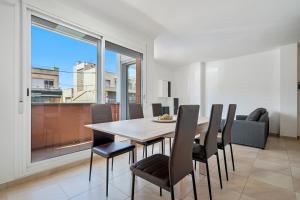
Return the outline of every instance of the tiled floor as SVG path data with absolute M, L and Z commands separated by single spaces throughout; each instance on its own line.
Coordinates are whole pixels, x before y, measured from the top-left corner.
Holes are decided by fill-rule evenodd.
M 216 165 L 216 159 L 210 158 L 210 168 L 212 184 L 213 199 L 216 200 L 226 199 L 231 200 L 300 200 L 300 141 L 273 137 L 269 137 L 266 150 L 261 150 L 242 146 L 234 145 L 234 154 L 236 166 L 236 172 L 232 171 L 231 160 L 228 158 L 229 176 L 229 181 L 225 181 L 225 175 L 223 161 L 221 155 L 221 164 L 224 188 L 220 190 Z M 105 160 L 101 159 L 97 159 L 94 164 L 91 184 L 88 180 L 88 162 L 84 164 L 32 181 L 11 187 L 7 189 L 0 191 L 0 200 L 26 200 L 28 199 L 61 200 L 70 199 L 75 200 L 94 199 L 96 200 L 105 199 Z M 131 176 L 128 163 L 128 154 L 115 159 L 114 169 L 111 173 L 109 185 L 109 195 L 108 199 L 130 199 L 131 180 Z M 136 184 L 136 188 L 135 199 L 170 199 L 169 193 L 164 191 L 162 197 L 159 196 L 159 188 L 141 179 L 137 179 Z M 175 192 L 176 199 L 193 200 L 191 177 L 187 177 L 176 185 Z M 208 199 L 207 181 L 205 176 L 196 172 L 196 180 L 198 199 Z M 226 155 L 230 158 L 229 150 Z M 141 156 L 141 150 L 138 155 Z

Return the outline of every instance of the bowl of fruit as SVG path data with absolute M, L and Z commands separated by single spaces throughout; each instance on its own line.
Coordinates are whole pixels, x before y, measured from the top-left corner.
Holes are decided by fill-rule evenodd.
M 152 121 L 163 123 L 167 123 L 176 122 L 176 119 L 172 118 L 174 117 L 168 114 L 164 114 L 164 115 L 159 116 Z

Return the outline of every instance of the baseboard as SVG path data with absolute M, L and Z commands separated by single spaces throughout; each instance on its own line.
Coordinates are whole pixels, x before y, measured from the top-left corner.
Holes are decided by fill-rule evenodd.
M 269 132 L 270 137 L 271 136 L 280 137 L 280 134 L 278 133 L 273 133 Z
M 281 138 L 292 140 L 298 140 L 299 138 L 299 136 L 295 137 L 283 136 L 278 136 Z

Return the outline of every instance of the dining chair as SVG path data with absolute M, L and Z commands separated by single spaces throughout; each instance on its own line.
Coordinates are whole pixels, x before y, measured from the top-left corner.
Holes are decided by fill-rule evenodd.
M 90 162 L 89 181 L 91 180 L 91 176 L 93 159 L 93 153 L 106 158 L 106 196 L 108 196 L 108 191 L 109 169 L 109 159 L 112 158 L 112 167 L 113 165 L 113 158 L 122 154 L 131 152 L 133 156 L 135 146 L 131 144 L 124 142 L 120 142 L 116 141 L 113 135 L 99 131 L 93 130 L 93 137 L 92 142 Z M 92 122 L 93 124 L 98 123 L 112 122 L 112 113 L 110 104 L 91 104 L 91 110 Z M 134 158 L 133 161 L 134 163 Z
M 176 125 L 175 132 L 175 136 L 173 142 L 173 147 L 170 156 L 165 155 L 161 154 L 156 154 L 137 162 L 133 164 L 130 168 L 132 172 L 132 186 L 131 199 L 134 200 L 135 180 L 135 176 L 142 178 L 160 187 L 160 196 L 162 196 L 162 189 L 171 192 L 171 199 L 174 200 L 174 186 L 187 175 L 191 175 L 193 185 L 194 199 L 197 199 L 195 180 L 192 157 L 193 143 L 197 125 L 199 109 L 199 105 L 183 105 L 179 107 L 179 112 Z
M 160 103 L 153 103 L 152 105 L 153 117 L 157 117 L 161 115 L 162 115 L 162 104 Z
M 141 104 L 136 104 L 133 103 L 129 104 L 129 118 L 132 119 L 137 119 L 144 118 L 144 116 L 142 106 Z M 146 157 L 147 157 L 147 147 L 151 145 L 152 145 L 152 153 L 153 155 L 154 145 L 155 144 L 161 142 L 162 148 L 163 153 L 164 151 L 164 137 L 160 137 L 146 142 L 140 142 L 136 141 L 136 143 L 142 145 L 143 147 L 143 158 Z
M 218 137 L 217 145 L 219 150 L 220 149 L 223 150 L 223 153 L 225 168 L 227 182 L 228 180 L 228 174 L 226 157 L 225 148 L 228 144 L 230 145 L 231 155 L 232 161 L 233 171 L 235 171 L 235 168 L 233 154 L 231 138 L 231 134 L 232 126 L 234 121 L 237 104 L 230 104 L 228 109 L 226 121 L 221 131 L 221 137 Z
M 163 114 L 162 111 L 162 104 L 160 103 L 153 103 L 152 105 L 153 117 L 157 117 Z M 169 139 L 169 149 L 171 153 L 172 141 L 172 137 L 165 136 L 167 137 L 164 137 Z M 152 149 L 152 155 L 153 153 L 153 147 Z
M 208 159 L 214 155 L 216 155 L 218 168 L 220 185 L 221 189 L 223 188 L 222 183 L 222 179 L 221 175 L 219 157 L 218 153 L 217 140 L 218 130 L 220 126 L 222 114 L 223 105 L 219 104 L 216 104 L 212 105 L 209 123 L 207 131 L 204 138 L 204 141 L 200 141 L 200 143 L 194 143 L 193 146 L 193 160 L 207 164 L 206 165 L 207 178 L 208 184 L 209 194 L 210 200 L 212 199 L 211 188 L 209 169 Z

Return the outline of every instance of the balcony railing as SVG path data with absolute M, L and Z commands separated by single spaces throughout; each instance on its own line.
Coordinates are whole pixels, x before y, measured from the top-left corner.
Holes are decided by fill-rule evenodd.
M 86 149 L 90 147 L 90 142 L 92 138 L 92 134 L 91 130 L 84 127 L 84 125 L 91 123 L 90 103 L 50 103 L 43 104 L 41 103 L 33 103 L 31 113 L 32 118 L 31 133 L 31 140 L 32 160 L 35 161 L 42 159 L 49 158 Z M 119 104 L 111 104 L 112 108 L 112 115 L 114 121 L 119 120 Z M 39 152 L 38 155 L 42 153 L 45 154 L 42 156 L 37 156 L 40 158 L 36 158 L 34 152 Z M 56 149 L 65 150 L 57 153 Z

